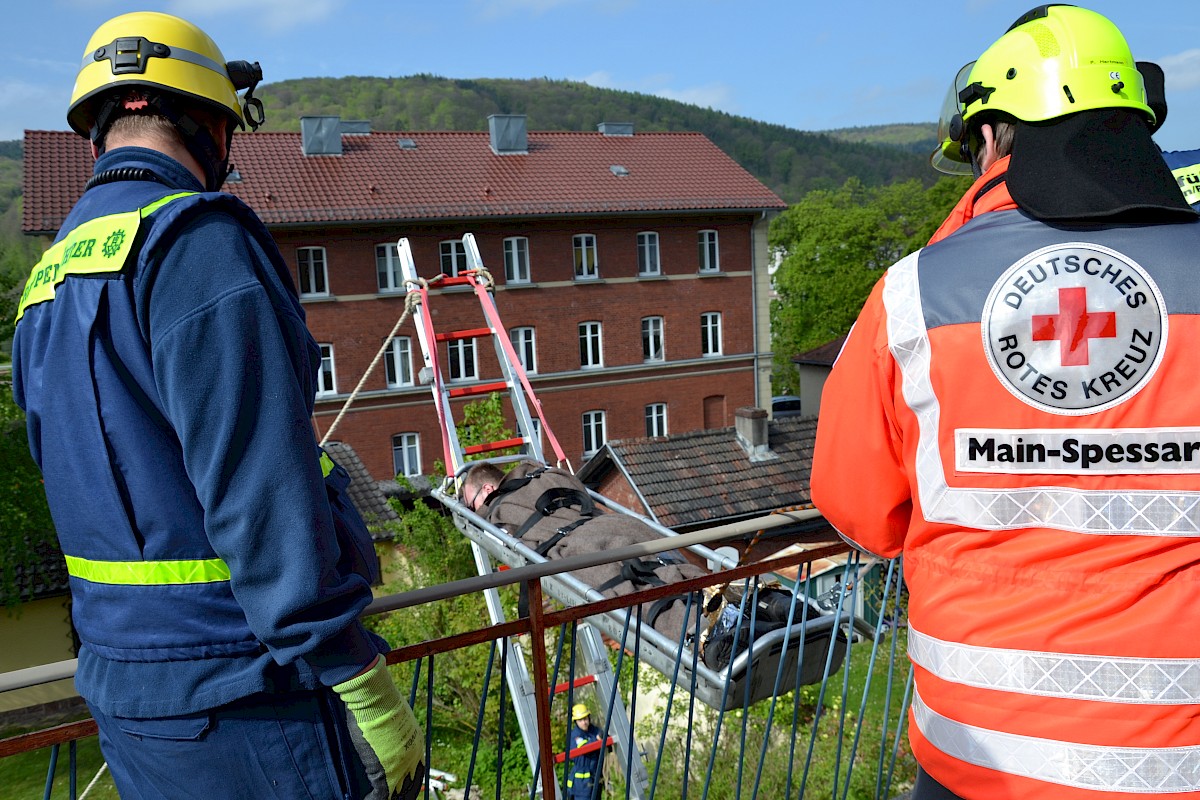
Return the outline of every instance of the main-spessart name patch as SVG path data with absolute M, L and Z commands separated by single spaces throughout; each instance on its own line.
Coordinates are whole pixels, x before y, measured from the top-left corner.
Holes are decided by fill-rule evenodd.
M 1157 474 L 1200 473 L 1200 428 L 1183 428 L 1028 430 L 955 429 L 955 467 L 958 472 L 1014 474 Z
M 996 376 L 1015 397 L 1034 407 L 1059 415 L 1083 415 L 1109 408 L 1132 398 L 1154 374 L 1164 354 L 1168 327 L 1163 295 L 1145 270 L 1131 258 L 1111 249 L 1091 243 L 1076 242 L 1051 246 L 1030 254 L 1010 267 L 994 285 L 985 303 L 981 326 L 985 352 Z

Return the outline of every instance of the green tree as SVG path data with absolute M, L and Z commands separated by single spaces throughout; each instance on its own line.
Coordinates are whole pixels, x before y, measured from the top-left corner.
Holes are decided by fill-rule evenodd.
M 771 304 L 772 344 L 775 355 L 774 388 L 777 393 L 793 393 L 799 388 L 791 357 L 847 333 L 876 281 L 890 265 L 927 242 L 968 185 L 965 179 L 944 178 L 928 190 L 915 180 L 870 188 L 857 178 L 850 178 L 838 190 L 816 190 L 772 221 L 769 245 L 783 257 L 773 279 L 776 297 Z
M 54 529 L 47 503 L 41 474 L 29 451 L 24 414 L 13 400 L 10 376 L 4 374 L 0 379 L 0 463 L 5 464 L 0 480 L 0 518 L 4 521 L 0 528 L 0 597 L 7 608 L 11 609 L 27 598 L 19 595 L 16 582 L 18 571 L 26 572 L 37 565 L 47 552 L 57 547 Z

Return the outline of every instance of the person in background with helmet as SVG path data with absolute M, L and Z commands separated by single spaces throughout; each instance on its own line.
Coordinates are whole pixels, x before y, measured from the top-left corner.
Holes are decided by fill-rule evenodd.
M 226 175 L 234 128 L 262 123 L 262 105 L 251 95 L 262 74 L 257 64 L 225 61 L 212 39 L 182 18 L 147 12 L 119 16 L 100 26 L 86 47 L 68 113 L 70 127 L 92 142 L 96 171 L 23 290 L 13 348 L 13 395 L 26 412 L 31 450 L 38 463 L 70 576 L 74 624 L 80 638 L 76 684 L 99 725 L 101 749 L 125 798 L 414 798 L 424 780 L 423 733 L 385 668 L 386 643 L 366 631 L 359 620 L 379 568 L 364 524 L 346 498 L 349 476 L 318 448 L 310 422 L 320 352 L 307 330 L 288 267 L 264 226 L 245 204 L 218 191 Z
M 1200 149 L 1183 151 L 1164 151 L 1162 155 L 1177 181 L 1179 186 L 1185 197 L 1195 210 L 1200 211 Z
M 587 753 L 577 755 L 571 758 L 567 777 L 568 796 L 574 800 L 592 800 L 601 796 L 603 791 L 603 783 L 601 772 L 604 749 L 601 747 Z M 590 711 L 584 703 L 575 703 L 572 708 L 572 719 L 573 723 L 569 738 L 569 749 L 574 750 L 589 744 L 601 742 L 601 732 L 591 725 Z
M 902 555 L 910 595 L 908 649 L 916 672 L 909 736 L 920 768 L 913 798 L 1069 800 L 1200 796 L 1200 639 L 1191 634 L 1200 579 L 1200 395 L 1195 388 L 1195 343 L 1200 340 L 1200 217 L 1187 205 L 1150 135 L 1161 120 L 1138 65 L 1114 23 L 1084 8 L 1049 4 L 1025 14 L 954 81 L 935 164 L 972 171 L 978 178 L 930 245 L 892 265 L 870 295 L 825 386 L 811 478 L 812 501 L 854 546 L 887 558 Z

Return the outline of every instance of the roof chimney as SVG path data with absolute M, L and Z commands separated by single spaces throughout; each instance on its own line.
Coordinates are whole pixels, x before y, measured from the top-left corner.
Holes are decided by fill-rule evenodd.
M 494 114 L 488 116 L 491 150 L 498 155 L 528 154 L 527 142 L 526 115 L 516 115 Z
M 735 410 L 735 430 L 738 442 L 747 453 L 752 462 L 776 459 L 777 455 L 770 450 L 768 442 L 768 415 L 765 410 L 754 407 L 743 407 Z
M 619 136 L 630 137 L 634 135 L 634 123 L 614 122 L 601 122 L 597 128 L 602 135 L 609 136 Z
M 340 116 L 303 116 L 300 118 L 302 139 L 302 151 L 305 156 L 322 155 L 342 155 L 342 149 Z

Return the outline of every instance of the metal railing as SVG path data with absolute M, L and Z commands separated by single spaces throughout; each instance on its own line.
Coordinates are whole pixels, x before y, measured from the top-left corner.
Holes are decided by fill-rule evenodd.
M 606 739 L 620 727 L 637 746 L 623 763 L 607 755 L 602 797 L 739 800 L 743 798 L 889 798 L 907 788 L 915 769 L 903 735 L 913 676 L 904 654 L 904 602 L 899 564 L 870 564 L 836 541 L 799 552 L 632 594 L 565 608 L 547 607 L 541 588 L 544 577 L 630 557 L 619 550 L 517 568 L 376 599 L 366 612 L 378 616 L 478 594 L 483 588 L 524 586 L 529 598 L 529 616 L 395 648 L 388 656 L 426 729 L 426 762 L 438 772 L 425 791 L 426 798 L 467 797 L 523 798 L 567 796 L 567 751 L 568 709 L 581 700 L 591 707 Z M 838 647 L 830 647 L 817 684 L 785 683 L 781 656 L 769 699 L 753 703 L 749 692 L 715 708 L 697 702 L 695 680 L 700 647 L 684 648 L 684 637 L 699 641 L 710 621 L 689 613 L 697 628 L 680 633 L 679 657 L 669 671 L 646 666 L 641 605 L 671 595 L 686 595 L 689 608 L 697 594 L 723 587 L 741 623 L 733 629 L 732 653 L 762 635 L 774 635 L 778 654 L 801 648 L 811 607 L 835 616 Z M 512 725 L 512 702 L 503 677 L 513 639 L 528 649 L 537 721 L 537 763 L 529 764 Z M 60 746 L 71 745 L 69 797 L 76 798 L 74 742 L 96 734 L 95 722 L 84 720 L 0 740 L 0 758 L 51 748 L 45 797 L 49 798 Z M 791 603 L 782 631 L 765 632 L 757 616 L 765 581 L 796 569 L 796 580 L 783 582 Z M 598 614 L 623 615 L 620 636 L 609 635 L 609 653 L 579 653 L 579 627 Z M 629 719 L 613 719 L 614 696 L 598 697 L 586 680 L 588 658 L 609 658 Z M 0 675 L 0 692 L 70 677 L 73 661 Z M 838 572 L 814 575 L 813 561 L 849 555 Z M 659 551 L 681 546 L 680 536 L 657 547 Z M 836 580 L 832 590 L 817 583 Z

